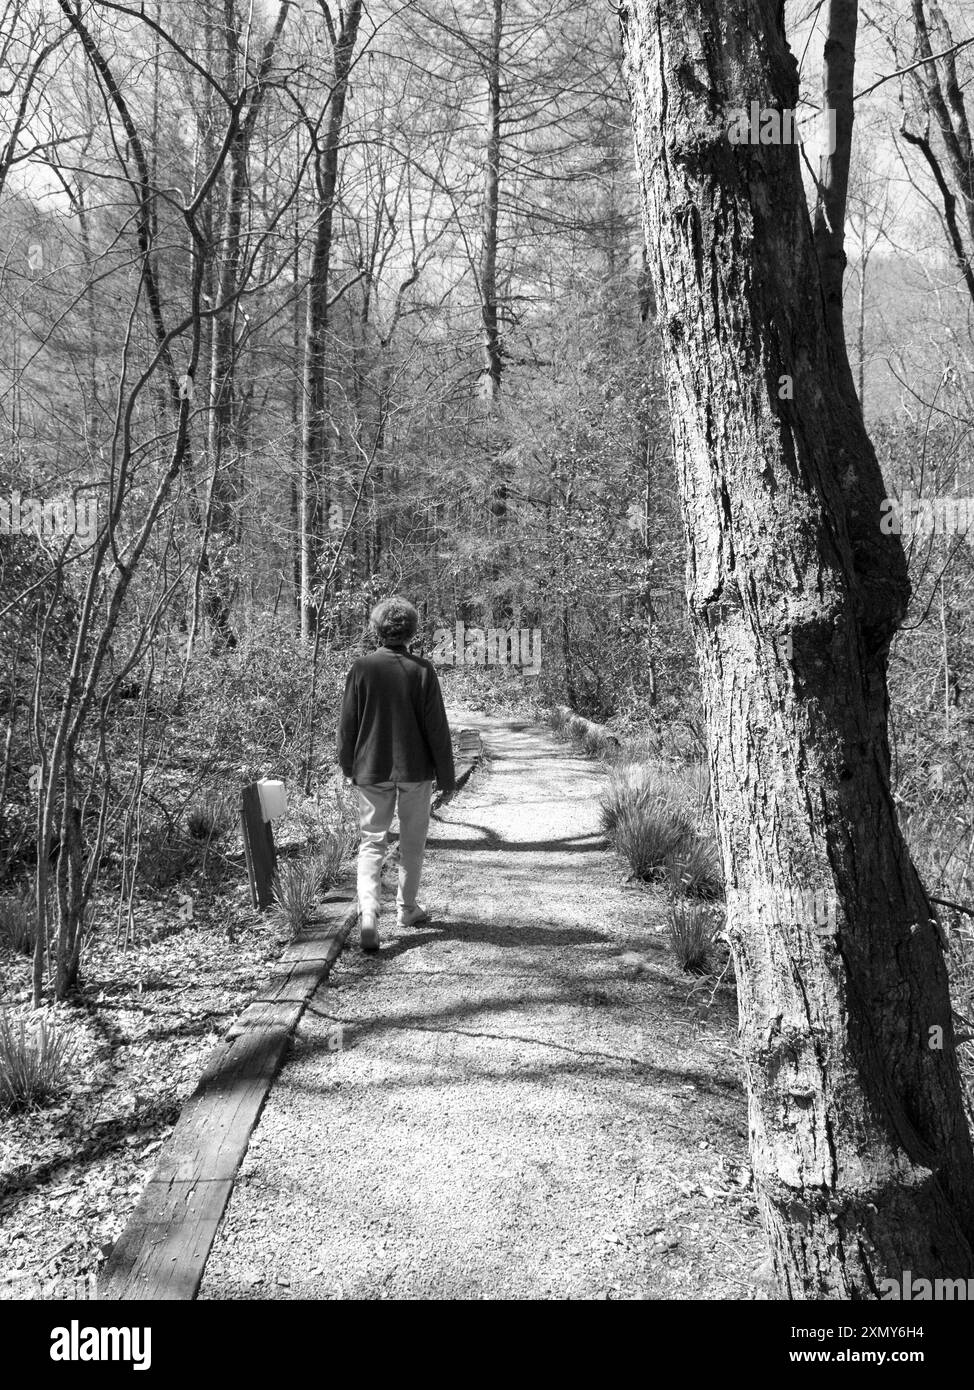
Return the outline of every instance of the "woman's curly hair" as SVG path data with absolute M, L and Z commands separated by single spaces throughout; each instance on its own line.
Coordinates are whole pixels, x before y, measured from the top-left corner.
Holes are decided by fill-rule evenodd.
M 415 634 L 419 623 L 419 615 L 415 607 L 401 596 L 394 595 L 378 603 L 370 615 L 370 625 L 380 643 L 385 645 L 400 644 L 407 644 Z

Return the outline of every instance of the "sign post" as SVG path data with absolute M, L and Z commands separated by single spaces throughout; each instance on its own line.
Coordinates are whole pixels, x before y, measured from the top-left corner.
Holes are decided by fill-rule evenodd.
M 253 905 L 261 911 L 274 903 L 272 883 L 277 861 L 271 822 L 286 812 L 286 796 L 283 782 L 264 779 L 243 787 L 241 795 L 241 829 Z

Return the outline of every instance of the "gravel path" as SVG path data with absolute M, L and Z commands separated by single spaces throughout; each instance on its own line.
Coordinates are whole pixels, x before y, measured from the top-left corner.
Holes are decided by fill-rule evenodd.
M 660 898 L 644 888 L 625 884 L 622 869 L 597 832 L 597 799 L 605 771 L 538 728 L 475 715 L 462 718 L 482 731 L 490 760 L 433 823 L 422 897 L 434 914 L 431 925 L 397 930 L 390 882 L 378 957 L 351 944 L 312 1003 L 255 1132 L 207 1268 L 200 1298 L 734 1298 L 758 1296 L 751 1271 L 764 1258 L 747 1180 L 745 1100 L 737 1078 L 733 988 L 722 984 L 708 1012 L 666 948 Z

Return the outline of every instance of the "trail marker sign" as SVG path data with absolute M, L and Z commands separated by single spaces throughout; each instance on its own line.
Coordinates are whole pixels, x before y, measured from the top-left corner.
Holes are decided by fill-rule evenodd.
M 277 860 L 271 820 L 279 818 L 286 813 L 286 794 L 283 782 L 265 779 L 243 787 L 241 798 L 241 828 L 252 898 L 254 907 L 262 910 L 272 905 L 274 899 L 272 882 Z

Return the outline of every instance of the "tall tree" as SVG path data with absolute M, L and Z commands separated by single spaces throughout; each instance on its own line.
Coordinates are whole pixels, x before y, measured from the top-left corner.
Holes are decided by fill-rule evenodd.
M 340 9 L 337 26 L 326 0 L 319 0 L 331 47 L 332 67 L 323 138 L 316 129 L 311 132 L 314 143 L 313 170 L 316 223 L 310 258 L 305 336 L 303 433 L 301 471 L 300 544 L 301 566 L 300 619 L 302 636 L 312 636 L 316 625 L 315 593 L 327 508 L 329 432 L 327 378 L 326 374 L 334 216 L 348 88 L 363 7 L 362 0 L 354 0 Z
M 974 303 L 974 146 L 962 82 L 958 76 L 956 54 L 965 44 L 956 43 L 950 26 L 939 4 L 924 5 L 924 0 L 910 0 L 916 50 L 921 62 L 909 65 L 909 75 L 918 94 L 926 122 L 921 133 L 911 130 L 906 113 L 900 131 L 907 142 L 919 150 L 936 184 L 943 208 L 943 222 L 951 250 Z M 939 138 L 939 149 L 930 137 L 931 118 Z M 966 246 L 962 227 L 966 227 L 968 241 Z
M 485 62 L 487 85 L 487 97 L 483 215 L 480 261 L 481 310 L 483 323 L 484 393 L 489 400 L 495 400 L 501 388 L 503 367 L 499 324 L 497 268 L 501 146 L 501 52 L 504 19 L 503 0 L 493 0 L 492 22 Z
M 238 350 L 238 310 L 246 240 L 245 215 L 250 186 L 250 146 L 268 87 L 275 53 L 290 9 L 290 0 L 282 0 L 273 30 L 266 41 L 252 84 L 241 67 L 246 60 L 243 49 L 244 25 L 234 0 L 224 0 L 223 33 L 225 48 L 224 81 L 227 91 L 236 95 L 228 158 L 228 175 L 223 222 L 217 250 L 217 312 L 212 334 L 210 376 L 211 405 L 208 434 L 210 473 L 209 523 L 214 540 L 209 544 L 209 583 L 205 592 L 205 609 L 217 641 L 232 646 L 237 641 L 231 627 L 231 610 L 236 587 L 230 549 L 238 538 L 242 484 L 237 425 L 236 371 Z
M 858 18 L 858 0 L 829 0 L 823 67 L 824 71 L 823 98 L 825 110 L 834 113 L 835 138 L 822 158 L 814 223 L 814 233 L 826 313 L 826 322 L 836 359 L 839 385 L 853 406 L 856 392 L 844 335 L 843 312 L 843 284 L 846 261 L 844 233 L 852 143 L 854 80 Z
M 620 9 L 649 248 L 652 254 L 688 553 L 688 598 L 695 628 L 709 734 L 716 824 L 728 888 L 728 929 L 737 971 L 756 1189 L 781 1287 L 790 1297 L 875 1298 L 883 1278 L 974 1275 L 974 1156 L 961 1096 L 941 932 L 901 834 L 889 785 L 887 665 L 890 642 L 905 611 L 909 589 L 901 542 L 880 530 L 884 482 L 832 338 L 795 145 L 736 145 L 728 139 L 727 113 L 796 108 L 798 67 L 787 43 L 780 0 L 629 0 Z
M 502 385 L 503 361 L 499 314 L 497 269 L 502 135 L 501 81 L 504 22 L 504 0 L 493 0 L 492 22 L 486 55 L 487 99 L 483 217 L 479 273 L 483 337 L 483 366 L 482 387 L 487 405 L 486 446 L 491 462 L 492 482 L 490 504 L 491 521 L 498 541 L 503 536 L 507 519 L 509 483 L 493 437 L 493 413 Z M 489 570 L 495 585 L 502 579 L 502 562 L 498 554 Z M 501 617 L 509 616 L 506 606 L 501 607 Z

